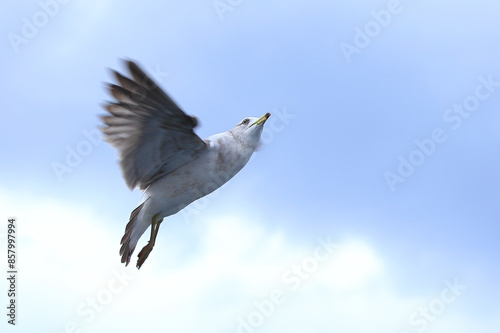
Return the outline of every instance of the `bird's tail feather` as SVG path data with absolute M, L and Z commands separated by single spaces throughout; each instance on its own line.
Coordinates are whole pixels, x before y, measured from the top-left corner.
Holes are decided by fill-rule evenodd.
M 136 246 L 139 237 L 133 237 L 137 228 L 137 223 L 139 214 L 144 205 L 147 200 L 141 204 L 136 208 L 131 213 L 129 221 L 126 226 L 124 235 L 121 240 L 121 247 L 119 253 L 121 256 L 121 262 L 127 266 L 129 264 L 131 256 Z

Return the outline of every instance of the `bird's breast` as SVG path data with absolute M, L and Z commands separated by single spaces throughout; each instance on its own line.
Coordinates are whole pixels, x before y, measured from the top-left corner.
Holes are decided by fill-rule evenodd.
M 235 151 L 224 147 L 216 146 L 208 149 L 198 158 L 180 167 L 157 181 L 149 190 L 151 192 L 163 193 L 164 200 L 169 202 L 173 205 L 184 206 L 216 190 L 229 180 L 240 171 L 249 159 L 239 151 Z

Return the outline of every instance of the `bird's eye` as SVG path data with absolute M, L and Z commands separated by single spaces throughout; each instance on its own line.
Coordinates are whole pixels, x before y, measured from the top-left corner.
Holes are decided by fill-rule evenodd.
M 244 119 L 242 122 L 243 125 L 245 125 L 249 123 L 249 119 L 247 118 L 248 119 Z

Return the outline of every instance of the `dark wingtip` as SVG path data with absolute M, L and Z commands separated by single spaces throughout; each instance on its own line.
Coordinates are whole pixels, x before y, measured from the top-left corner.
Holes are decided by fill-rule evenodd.
M 137 61 L 131 58 L 127 57 L 121 57 L 120 60 L 126 68 L 130 68 L 130 64 L 132 63 L 133 64 L 137 63 Z
M 143 71 L 139 65 L 138 66 L 138 62 L 132 59 L 124 59 L 124 61 L 127 67 L 131 72 L 135 70 L 137 70 L 141 72 L 143 72 Z

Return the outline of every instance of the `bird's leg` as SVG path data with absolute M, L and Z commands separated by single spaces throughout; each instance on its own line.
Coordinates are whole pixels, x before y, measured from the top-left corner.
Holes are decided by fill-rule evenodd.
M 137 269 L 141 269 L 140 268 L 147 258 L 152 250 L 155 244 L 156 237 L 159 230 L 160 225 L 163 220 L 163 218 L 159 218 L 159 214 L 155 214 L 152 219 L 151 230 L 151 234 L 150 239 L 147 245 L 142 249 L 138 255 Z

